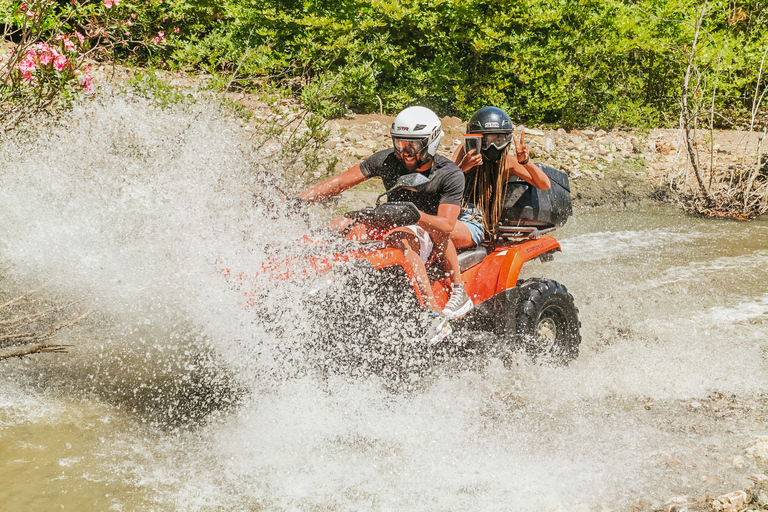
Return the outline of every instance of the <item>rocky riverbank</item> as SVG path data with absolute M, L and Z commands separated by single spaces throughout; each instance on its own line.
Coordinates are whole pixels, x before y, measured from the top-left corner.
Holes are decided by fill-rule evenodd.
M 578 207 L 629 207 L 662 201 L 676 202 L 670 187 L 670 181 L 686 177 L 693 185 L 693 175 L 680 129 L 625 130 L 579 129 L 569 130 L 518 126 L 515 131 L 518 137 L 524 131 L 534 161 L 551 165 L 568 173 L 574 205 Z M 328 134 L 316 156 L 323 165 L 309 176 L 304 176 L 304 181 L 314 182 L 342 172 L 377 151 L 391 147 L 389 128 L 395 117 L 378 114 L 355 114 L 350 112 L 343 118 L 329 121 L 326 125 Z M 264 101 L 264 96 L 238 93 L 225 94 L 226 101 L 247 113 L 250 119 L 243 123 L 249 140 L 278 125 L 300 137 L 306 130 L 301 104 L 293 99 Z M 719 130 L 711 134 L 707 131 L 699 131 L 694 144 L 700 163 L 724 173 L 731 172 L 744 162 L 754 162 L 758 149 L 758 134 Z M 467 123 L 456 117 L 446 117 L 442 119 L 445 135 L 439 151 L 449 157 L 461 142 Z M 203 89 L 208 77 L 157 71 L 156 75 L 166 83 L 182 90 Z M 122 83 L 133 76 L 132 70 L 105 65 L 93 65 L 94 84 Z M 368 198 L 372 189 L 371 184 L 354 189 L 346 195 L 349 200 Z M 275 157 L 275 144 L 264 144 L 260 150 L 266 160 Z

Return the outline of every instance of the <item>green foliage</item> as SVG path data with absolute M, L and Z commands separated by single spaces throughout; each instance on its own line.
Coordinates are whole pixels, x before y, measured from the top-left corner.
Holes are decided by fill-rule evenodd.
M 88 27 L 90 48 L 101 48 L 101 55 L 136 64 L 199 70 L 212 74 L 217 88 L 256 92 L 277 85 L 302 98 L 311 112 L 326 118 L 343 115 L 349 109 L 363 112 L 378 111 L 380 102 L 389 114 L 415 103 L 427 106 L 441 114 L 467 117 L 481 106 L 496 105 L 509 111 L 513 118 L 527 124 L 554 123 L 564 126 L 654 126 L 676 119 L 682 79 L 703 0 L 340 0 L 333 2 L 305 0 L 125 0 L 106 9 L 102 0 L 57 3 L 60 15 L 67 15 L 71 29 Z M 694 56 L 698 69 L 712 73 L 702 77 L 704 93 L 715 92 L 716 106 L 729 121 L 743 117 L 750 111 L 763 52 L 768 45 L 768 4 L 763 0 L 709 0 L 699 45 Z M 18 27 L 25 19 L 17 9 L 7 9 L 6 22 Z M 2 6 L 19 4 L 0 0 Z
M 175 105 L 193 101 L 194 99 L 191 95 L 161 79 L 156 71 L 151 69 L 144 71 L 139 71 L 134 74 L 127 84 L 130 90 L 135 94 L 151 101 L 158 107 L 162 109 L 166 109 Z
M 530 123 L 557 123 L 568 126 L 652 126 L 676 115 L 681 78 L 686 65 L 684 48 L 693 40 L 693 26 L 702 2 L 691 0 L 477 0 L 349 0 L 331 3 L 308 0 L 265 0 L 257 2 L 221 0 L 221 23 L 205 33 L 173 46 L 179 64 L 234 73 L 233 84 L 246 90 L 277 79 L 293 90 L 329 91 L 323 100 L 309 108 L 322 116 L 339 116 L 348 108 L 360 111 L 375 111 L 380 97 L 386 111 L 393 112 L 412 104 L 423 104 L 443 114 L 467 117 L 476 109 L 493 103 L 510 111 L 514 118 Z M 711 47 L 699 57 L 712 64 L 719 58 L 723 75 L 719 100 L 725 108 L 734 109 L 745 102 L 745 86 L 754 83 L 760 49 L 768 43 L 768 13 L 760 0 L 712 0 L 706 23 Z

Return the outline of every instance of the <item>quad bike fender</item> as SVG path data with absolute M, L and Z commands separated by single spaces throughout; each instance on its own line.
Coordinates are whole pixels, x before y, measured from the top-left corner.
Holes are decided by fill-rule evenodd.
M 403 254 L 399 249 L 391 248 L 384 248 L 372 253 L 364 254 L 362 256 L 371 263 L 374 268 L 378 270 L 389 266 L 398 265 L 402 267 L 412 286 L 415 294 L 421 306 L 425 305 L 424 300 L 418 286 L 415 285 L 415 276 L 410 266 L 407 262 Z M 446 279 L 431 283 L 434 297 L 437 304 L 440 308 L 444 307 L 448 300 L 450 295 L 450 282 Z
M 539 239 L 531 240 L 512 246 L 500 246 L 487 256 L 482 263 L 471 268 L 462 274 L 467 286 L 467 290 L 476 305 L 483 302 L 504 291 L 515 287 L 523 264 L 527 261 L 551 251 L 561 251 L 560 245 L 554 237 L 544 237 Z
M 528 261 L 551 251 L 561 251 L 560 243 L 554 237 L 544 237 L 539 239 L 527 241 L 511 250 L 509 248 L 500 270 L 499 277 L 497 284 L 496 293 L 515 287 L 523 264 Z

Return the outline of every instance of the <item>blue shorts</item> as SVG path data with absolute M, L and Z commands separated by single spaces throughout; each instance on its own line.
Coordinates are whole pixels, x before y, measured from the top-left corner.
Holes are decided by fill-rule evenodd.
M 468 204 L 467 206 L 462 208 L 460 215 L 457 219 L 466 225 L 470 232 L 475 245 L 479 245 L 483 241 L 484 237 L 483 214 L 480 209 L 476 208 L 474 204 Z

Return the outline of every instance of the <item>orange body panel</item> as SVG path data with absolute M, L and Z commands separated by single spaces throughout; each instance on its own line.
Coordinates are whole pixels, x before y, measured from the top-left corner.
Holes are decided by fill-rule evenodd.
M 524 262 L 552 250 L 560 250 L 560 245 L 554 237 L 545 237 L 540 239 L 530 240 L 514 245 L 498 246 L 478 265 L 471 268 L 462 274 L 466 284 L 466 290 L 476 305 L 509 288 L 516 286 L 520 271 Z
M 462 276 L 466 284 L 466 290 L 475 305 L 484 302 L 499 293 L 516 285 L 522 265 L 527 261 L 549 251 L 560 250 L 560 245 L 555 238 L 547 236 L 539 239 L 535 239 L 508 245 L 495 246 L 481 263 L 465 271 Z M 268 274 L 270 278 L 279 280 L 322 273 L 339 264 L 361 258 L 368 260 L 374 268 L 379 269 L 394 265 L 401 265 L 412 284 L 415 276 L 400 250 L 385 247 L 372 250 L 353 251 L 329 256 L 273 260 L 262 265 L 262 273 Z M 432 283 L 432 289 L 438 306 L 442 308 L 448 301 L 450 294 L 450 279 L 443 279 Z M 425 304 L 417 286 L 412 286 L 421 306 Z M 302 245 L 308 245 L 314 242 L 308 238 L 301 240 Z M 227 277 L 231 278 L 229 269 L 223 269 Z M 238 281 L 242 281 L 243 275 L 238 275 Z

